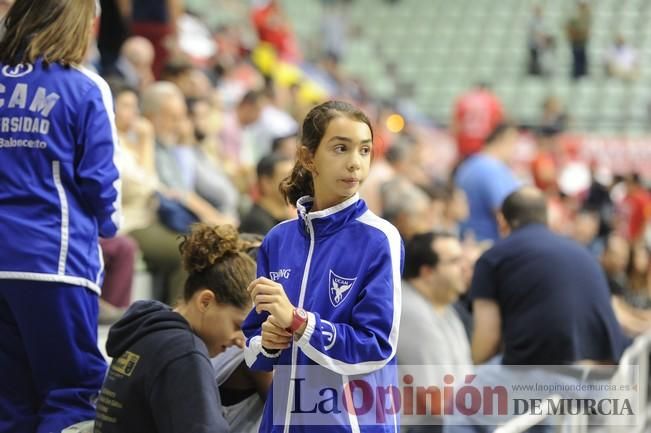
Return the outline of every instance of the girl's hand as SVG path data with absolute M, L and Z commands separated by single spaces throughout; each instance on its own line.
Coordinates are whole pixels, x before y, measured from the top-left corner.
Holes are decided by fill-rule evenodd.
M 265 349 L 277 350 L 281 350 L 289 348 L 292 340 L 292 334 L 284 329 L 276 325 L 274 316 L 270 315 L 262 325 L 261 341 L 262 345 Z
M 282 328 L 287 328 L 292 324 L 294 307 L 288 299 L 282 285 L 264 277 L 260 277 L 252 282 L 247 289 L 255 306 L 256 312 L 260 313 L 263 311 L 270 313 L 274 318 L 275 325 Z

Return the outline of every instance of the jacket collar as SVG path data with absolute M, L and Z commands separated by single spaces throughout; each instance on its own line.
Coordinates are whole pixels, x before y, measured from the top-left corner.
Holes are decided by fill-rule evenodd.
M 308 222 L 311 222 L 316 237 L 326 236 L 336 232 L 342 228 L 347 222 L 357 218 L 367 211 L 367 207 L 364 201 L 362 201 L 357 193 L 348 199 L 334 206 L 318 211 L 310 212 L 313 202 L 313 198 L 309 196 L 303 196 L 297 202 L 297 208 L 298 218 L 303 223 L 299 225 L 300 230 L 305 234 L 309 236 L 308 227 Z

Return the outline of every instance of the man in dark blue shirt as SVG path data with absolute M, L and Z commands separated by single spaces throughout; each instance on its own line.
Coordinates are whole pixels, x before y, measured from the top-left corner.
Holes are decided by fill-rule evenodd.
M 510 194 L 505 200 L 498 218 L 502 234 L 508 235 L 480 257 L 476 265 L 470 292 L 473 303 L 475 324 L 472 345 L 474 363 L 483 363 L 498 353 L 501 344 L 503 348 L 503 365 L 566 365 L 588 360 L 609 363 L 617 363 L 627 342 L 615 317 L 611 305 L 608 284 L 597 262 L 586 249 L 573 241 L 552 233 L 546 226 L 547 214 L 545 196 L 534 187 L 524 187 Z

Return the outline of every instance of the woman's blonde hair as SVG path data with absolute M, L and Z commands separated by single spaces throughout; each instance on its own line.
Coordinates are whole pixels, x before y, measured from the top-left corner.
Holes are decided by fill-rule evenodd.
M 24 63 L 34 63 L 39 56 L 45 64 L 59 63 L 65 66 L 82 64 L 87 51 L 93 20 L 98 12 L 95 0 L 17 0 L 7 14 L 3 23 L 4 33 L 0 42 L 0 63 L 13 66 Z

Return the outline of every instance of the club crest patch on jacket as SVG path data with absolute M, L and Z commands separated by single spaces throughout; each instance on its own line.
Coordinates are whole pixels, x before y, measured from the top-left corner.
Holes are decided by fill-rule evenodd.
M 335 307 L 339 306 L 348 295 L 350 292 L 357 278 L 350 278 L 342 277 L 336 274 L 330 269 L 329 278 L 329 297 L 332 304 Z

